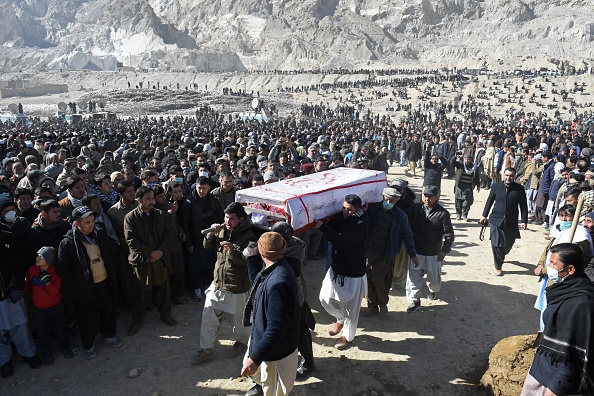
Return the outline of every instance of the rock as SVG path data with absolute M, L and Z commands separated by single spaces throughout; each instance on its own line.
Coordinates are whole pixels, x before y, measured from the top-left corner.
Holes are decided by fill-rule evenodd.
M 139 376 L 141 372 L 141 369 L 139 368 L 134 368 L 129 371 L 128 376 L 130 378 L 135 378 Z
M 537 335 L 525 335 L 523 336 L 514 336 L 506 338 L 498 342 L 493 348 L 489 356 L 489 367 L 481 379 L 480 384 L 486 388 L 489 393 L 495 396 L 516 395 L 520 395 L 524 380 L 532 361 L 536 350 L 533 346 Z
M 378 396 L 378 392 L 373 390 L 370 392 L 370 396 Z

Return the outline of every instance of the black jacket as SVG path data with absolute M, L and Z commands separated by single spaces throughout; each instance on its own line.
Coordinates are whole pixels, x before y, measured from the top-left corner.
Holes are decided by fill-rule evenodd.
M 88 255 L 85 248 L 80 241 L 81 234 L 75 235 L 72 228 L 66 235 L 59 246 L 56 267 L 58 274 L 62 279 L 62 284 L 72 290 L 78 300 L 90 302 L 95 300 L 94 286 L 94 282 Z M 116 270 L 114 255 L 118 252 L 116 244 L 103 232 L 97 232 L 95 239 L 100 248 L 102 257 L 108 274 L 108 280 L 113 291 L 115 293 L 117 285 Z
M 0 220 L 0 242 L 2 246 L 0 253 L 0 293 L 4 292 L 4 297 L 0 297 L 0 299 L 6 298 L 10 290 L 22 290 L 24 285 L 25 277 L 28 267 L 33 263 L 27 262 L 25 253 L 26 251 L 27 238 L 30 225 L 26 219 L 22 217 L 18 217 L 14 223 L 8 223 Z
M 508 189 L 503 182 L 494 183 L 491 189 L 483 211 L 483 217 L 489 217 L 489 223 L 501 228 L 505 221 L 510 227 L 517 226 L 517 222 L 519 211 L 521 211 L 521 223 L 526 224 L 528 220 L 528 214 L 526 197 L 524 188 L 519 184 L 514 182 Z M 489 212 L 494 204 L 490 217 Z
M 427 216 L 424 209 L 424 204 L 420 203 L 415 203 L 409 211 L 409 222 L 413 233 L 414 243 L 418 255 L 431 256 L 438 255 L 441 250 L 446 254 L 450 252 L 454 239 L 454 233 L 450 218 L 450 213 L 439 204 L 433 207 Z
M 342 213 L 337 214 L 329 223 L 322 225 L 320 229 L 332 245 L 332 268 L 335 274 L 348 277 L 363 277 L 366 273 L 366 244 L 368 228 L 366 216 L 361 210 L 361 215 L 355 215 L 345 218 L 343 217 Z
M 198 197 L 196 190 L 193 188 L 190 198 L 187 199 L 182 208 L 183 214 L 182 228 L 186 231 L 187 234 L 186 247 L 195 246 L 202 246 L 204 237 L 201 233 L 202 230 L 208 228 L 214 223 L 222 223 L 224 219 L 224 214 L 215 196 L 209 194 L 204 198 Z M 212 215 L 212 223 L 205 224 L 204 219 L 204 209 L 206 200 L 210 205 L 210 211 Z

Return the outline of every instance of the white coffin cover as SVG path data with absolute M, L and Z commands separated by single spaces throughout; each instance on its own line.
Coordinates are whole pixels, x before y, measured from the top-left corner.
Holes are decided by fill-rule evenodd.
M 328 217 L 341 211 L 344 197 L 349 194 L 356 194 L 361 198 L 363 203 L 381 202 L 383 188 L 388 187 L 385 173 L 380 171 L 346 168 L 338 168 L 332 170 L 321 172 L 251 188 L 239 190 L 236 194 L 236 201 L 247 207 L 269 211 L 286 218 L 296 231 L 302 231 L 316 220 Z

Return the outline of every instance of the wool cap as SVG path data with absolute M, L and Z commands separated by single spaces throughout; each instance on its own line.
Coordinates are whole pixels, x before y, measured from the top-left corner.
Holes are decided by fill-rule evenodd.
M 283 237 L 279 233 L 275 232 L 266 232 L 259 238 L 258 243 L 258 249 L 261 256 L 268 258 L 276 258 L 281 257 L 284 253 L 286 249 L 287 243 Z
M 386 187 L 385 189 L 384 187 L 382 194 L 388 198 L 399 199 L 401 196 L 397 189 L 390 187 Z
M 56 259 L 56 257 L 53 251 L 50 247 L 44 246 L 38 250 L 37 255 L 38 255 L 42 256 L 45 261 L 49 266 L 53 265 Z

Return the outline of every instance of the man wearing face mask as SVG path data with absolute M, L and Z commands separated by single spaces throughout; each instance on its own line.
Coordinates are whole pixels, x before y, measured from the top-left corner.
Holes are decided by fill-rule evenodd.
M 550 279 L 555 279 L 554 283 L 546 289 L 548 305 L 542 316 L 546 324 L 531 366 L 524 383 L 521 396 L 538 395 L 565 395 L 592 394 L 593 375 L 594 347 L 594 285 L 584 274 L 584 260 L 582 251 L 576 244 L 562 243 L 551 248 L 551 253 L 547 271 Z
M 18 352 L 26 363 L 32 368 L 40 367 L 41 362 L 36 355 L 36 347 L 28 326 L 27 312 L 23 298 L 23 289 L 27 266 L 27 262 L 24 256 L 27 232 L 29 227 L 28 222 L 23 218 L 19 218 L 16 213 L 16 204 L 11 200 L 5 198 L 0 204 L 0 253 L 2 258 L 0 262 L 0 368 L 2 379 L 13 375 L 11 342 L 15 345 Z
M 387 305 L 389 298 L 389 292 L 393 276 L 394 264 L 394 258 L 404 244 L 410 258 L 415 265 L 419 264 L 414 243 L 412 231 L 408 222 L 408 217 L 402 210 L 395 206 L 401 195 L 395 188 L 387 187 L 383 189 L 383 201 L 379 204 L 371 204 L 368 211 L 369 223 L 369 229 L 367 245 L 367 279 L 368 283 L 367 310 L 361 313 L 364 317 L 387 312 Z
M 550 259 L 552 247 L 564 242 L 571 242 L 582 249 L 585 265 L 594 253 L 592 241 L 590 234 L 586 228 L 580 224 L 577 225 L 572 241 L 569 241 L 569 237 L 573 220 L 575 215 L 576 207 L 572 205 L 565 205 L 558 210 L 558 222 L 556 226 L 558 233 L 556 237 L 551 239 L 542 254 L 536 268 L 534 269 L 534 273 L 542 278 L 543 282 L 534 307 L 543 312 L 547 304 L 545 291 L 546 287 L 551 285 L 554 281 L 548 274 L 548 266 Z M 541 331 L 544 327 L 541 316 Z
M 163 183 L 163 187 L 167 193 L 168 199 L 170 196 L 171 185 L 174 183 L 179 183 L 182 188 L 182 193 L 184 197 L 188 197 L 191 191 L 190 187 L 185 181 L 183 170 L 184 169 L 177 165 L 173 165 L 168 168 L 169 175 L 169 179 Z

